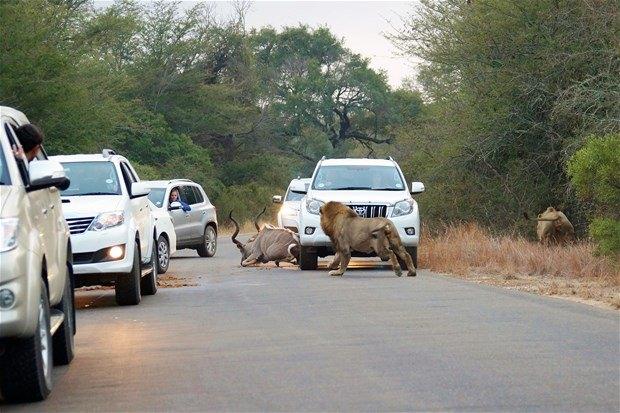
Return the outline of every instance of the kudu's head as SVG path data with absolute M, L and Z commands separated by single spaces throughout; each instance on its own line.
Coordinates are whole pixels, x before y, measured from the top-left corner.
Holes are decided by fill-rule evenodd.
M 253 235 L 245 244 L 236 239 L 240 229 L 238 222 L 233 218 L 232 213 L 232 209 L 229 214 L 229 219 L 234 223 L 235 227 L 235 231 L 232 235 L 231 238 L 233 242 L 237 247 L 241 253 L 241 263 L 251 255 L 252 251 L 253 244 L 257 237 L 259 232 L 260 232 L 260 228 L 257 222 L 258 218 L 266 211 L 266 206 L 261 213 L 256 216 L 253 222 L 255 227 L 257 231 L 257 234 Z

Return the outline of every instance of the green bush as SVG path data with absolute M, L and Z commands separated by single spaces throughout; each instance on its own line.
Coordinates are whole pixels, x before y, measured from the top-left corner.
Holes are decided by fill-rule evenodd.
M 600 137 L 596 136 L 589 137 L 583 147 L 573 155 L 568 164 L 568 171 L 572 184 L 580 198 L 592 204 L 593 214 L 589 228 L 590 235 L 599 243 L 599 252 L 615 256 L 620 250 L 620 213 L 618 209 L 620 202 L 620 133 L 612 133 Z

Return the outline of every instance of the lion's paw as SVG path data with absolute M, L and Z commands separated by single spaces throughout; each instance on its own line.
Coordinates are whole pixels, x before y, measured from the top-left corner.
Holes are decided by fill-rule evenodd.
M 338 270 L 333 270 L 329 272 L 329 275 L 332 276 L 342 276 L 342 273 Z

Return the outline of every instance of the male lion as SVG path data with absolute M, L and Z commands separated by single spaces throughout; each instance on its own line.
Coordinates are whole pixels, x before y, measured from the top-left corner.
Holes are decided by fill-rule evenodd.
M 329 266 L 331 270 L 328 275 L 337 276 L 343 275 L 349 263 L 351 256 L 351 250 L 366 253 L 375 253 L 383 259 L 390 258 L 396 275 L 401 277 L 402 273 L 396 254 L 406 264 L 409 276 L 416 276 L 416 270 L 411 257 L 405 249 L 394 225 L 391 221 L 385 218 L 361 218 L 350 208 L 340 202 L 329 202 L 320 208 L 321 218 L 321 227 L 326 235 L 328 235 L 334 247 L 336 256 Z

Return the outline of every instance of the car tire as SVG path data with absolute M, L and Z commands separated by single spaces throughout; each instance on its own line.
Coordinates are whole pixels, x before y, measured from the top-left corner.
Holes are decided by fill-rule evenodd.
M 52 338 L 50 330 L 50 310 L 46 284 L 40 279 L 41 289 L 38 310 L 39 314 L 35 333 L 31 338 L 11 340 L 6 343 L 4 354 L 0 358 L 0 391 L 5 401 L 40 401 L 45 399 L 52 390 L 52 368 L 53 364 L 52 349 Z
M 316 270 L 318 266 L 318 254 L 315 252 L 310 252 L 310 248 L 301 246 L 300 251 L 299 266 L 301 270 Z
M 155 248 L 155 239 L 152 249 L 150 267 L 151 265 L 151 272 L 147 275 L 141 278 L 141 291 L 142 295 L 155 295 L 157 292 L 157 286 L 158 264 L 158 256 L 157 252 Z
M 170 262 L 170 248 L 168 240 L 163 235 L 159 235 L 161 236 L 157 239 L 156 247 L 157 251 L 157 266 L 158 274 L 164 274 L 168 270 Z
M 416 269 L 418 268 L 417 247 L 405 247 L 406 252 L 411 256 L 414 265 Z M 397 256 L 398 261 L 400 266 L 402 270 L 407 270 L 406 264 Z
M 141 297 L 141 291 L 140 287 L 141 281 L 141 264 L 139 248 L 137 242 L 134 247 L 134 252 L 133 265 L 130 273 L 118 276 L 115 287 L 115 296 L 117 304 L 122 306 L 127 305 L 136 305 L 140 303 Z
M 197 248 L 198 255 L 201 257 L 213 257 L 217 250 L 217 235 L 215 230 L 213 226 L 207 225 L 204 230 L 203 241 Z
M 66 365 L 70 363 L 74 357 L 75 344 L 74 343 L 75 310 L 74 301 L 74 293 L 70 279 L 70 272 L 68 272 L 61 302 L 55 308 L 63 312 L 65 317 L 63 322 L 56 333 L 53 338 L 53 353 L 54 363 L 58 365 Z

